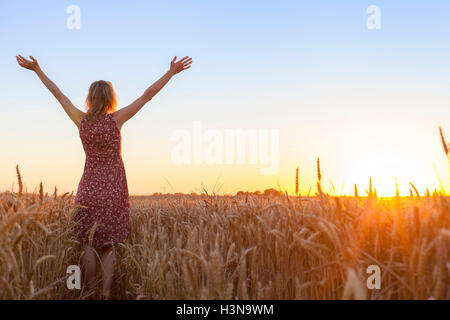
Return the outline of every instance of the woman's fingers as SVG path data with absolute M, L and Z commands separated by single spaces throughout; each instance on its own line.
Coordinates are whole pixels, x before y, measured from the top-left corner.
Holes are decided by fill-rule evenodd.
M 29 60 L 28 60 L 22 56 L 20 54 L 19 56 L 21 59 L 25 64 L 30 64 L 33 63 Z
M 180 62 L 182 63 L 188 58 L 190 57 L 186 56 L 179 61 Z
M 32 62 L 24 58 L 20 55 L 16 56 L 16 58 L 19 65 L 24 68 L 28 69 L 32 69 L 33 64 L 32 63 Z
M 178 62 L 180 63 L 180 65 L 184 66 L 188 64 L 192 63 L 192 58 L 190 58 L 190 59 Z
M 29 62 L 27 60 L 20 55 L 19 56 L 20 60 L 24 66 L 25 65 Z
M 182 68 L 185 68 L 192 65 L 190 64 L 185 64 L 187 65 L 183 65 Z
M 172 61 L 173 66 L 175 69 L 173 70 L 177 70 L 177 73 L 184 70 L 189 69 L 193 61 L 191 60 L 193 59 L 188 56 L 186 56 L 181 59 L 178 61 L 176 61 L 176 57 L 177 59 L 176 55 L 175 57 Z
M 186 70 L 190 68 L 192 64 L 193 60 L 191 59 L 193 58 L 185 57 L 189 59 L 182 61 L 181 68 L 181 70 Z
M 24 63 L 22 59 L 20 57 L 16 56 L 17 61 L 20 66 L 24 67 Z

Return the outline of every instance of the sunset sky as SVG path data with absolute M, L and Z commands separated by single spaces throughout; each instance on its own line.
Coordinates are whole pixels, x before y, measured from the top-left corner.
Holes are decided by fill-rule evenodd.
M 19 163 L 26 186 L 30 192 L 42 181 L 45 191 L 52 192 L 55 185 L 62 192 L 76 190 L 84 167 L 84 154 L 77 129 L 52 96 L 32 73 L 17 66 L 15 55 L 34 56 L 48 75 L 72 101 L 82 110 L 90 82 L 101 79 L 112 81 L 119 98 L 119 108 L 129 104 L 166 71 L 173 56 L 192 56 L 194 67 L 178 76 L 122 129 L 122 148 L 130 194 L 150 194 L 154 192 L 200 192 L 202 187 L 221 194 L 281 187 L 294 194 L 295 167 L 300 166 L 300 190 L 304 195 L 315 184 L 317 156 L 321 159 L 324 190 L 334 194 L 350 194 L 355 183 L 362 189 L 367 188 L 370 175 L 380 195 L 393 195 L 396 176 L 402 194 L 408 194 L 411 180 L 423 194 L 426 188 L 439 188 L 439 177 L 448 189 L 448 165 L 440 143 L 438 125 L 442 127 L 450 139 L 450 4 L 449 0 L 409 1 L 404 0 L 226 1 L 26 1 L 0 0 L 0 113 L 0 191 L 16 188 L 15 167 Z M 192 132 L 195 121 L 200 121 L 205 129 L 279 129 L 279 171 L 272 175 L 260 175 L 261 164 L 175 165 L 170 156 L 176 143 L 170 139 L 174 131 L 182 129 Z M 70 30 L 66 27 L 67 7 L 73 4 L 81 8 L 81 30 Z M 369 30 L 366 26 L 368 5 L 381 7 L 381 30 Z

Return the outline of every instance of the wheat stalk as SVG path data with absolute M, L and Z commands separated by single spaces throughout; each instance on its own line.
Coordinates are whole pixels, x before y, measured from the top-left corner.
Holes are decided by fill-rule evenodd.
M 439 127 L 439 131 L 440 135 L 443 148 L 445 153 L 448 158 L 449 155 L 449 143 L 448 145 L 445 138 L 441 127 Z
M 217 196 L 209 195 L 198 196 L 170 195 L 131 198 L 130 235 L 117 249 L 115 299 L 372 299 L 426 299 L 433 295 L 437 299 L 450 299 L 450 293 L 445 290 L 450 274 L 449 252 L 450 216 L 446 214 L 450 199 L 436 193 L 428 198 L 400 198 L 397 185 L 396 197 L 375 201 L 363 198 L 351 202 L 345 197 L 331 197 L 323 193 L 318 197 L 309 197 L 303 201 L 287 201 L 283 198 Z M 76 237 L 73 215 L 76 208 L 73 198 L 67 194 L 43 199 L 43 186 L 39 188 L 40 207 L 35 203 L 34 196 L 25 193 L 16 208 L 18 194 L 10 192 L 0 193 L 0 299 L 85 299 L 89 293 L 84 290 L 74 292 L 66 289 L 60 279 L 69 265 L 78 265 L 82 248 Z M 376 264 L 383 270 L 382 289 L 377 291 L 365 290 L 365 275 L 359 276 L 362 267 L 366 268 L 369 264 Z M 98 225 L 94 225 L 88 234 L 91 244 Z M 372 194 L 376 197 L 376 189 L 372 184 Z M 359 195 L 355 184 L 355 196 Z
M 39 190 L 39 204 L 42 206 L 44 198 L 43 187 L 42 181 L 41 183 L 40 181 Z
M 20 166 L 16 165 L 16 171 L 18 183 L 19 190 L 18 191 L 18 197 L 20 198 L 22 196 L 23 190 L 23 184 L 21 174 L 19 168 L 19 167 Z

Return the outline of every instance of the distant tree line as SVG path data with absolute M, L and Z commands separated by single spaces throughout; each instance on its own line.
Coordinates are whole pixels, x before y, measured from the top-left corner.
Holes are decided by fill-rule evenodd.
M 264 195 L 262 196 L 277 197 L 283 196 L 283 194 L 282 192 L 272 188 L 269 189 L 267 189 L 262 193 L 259 191 L 252 192 L 246 191 L 238 191 L 236 195 L 237 196 L 254 195 L 259 196 Z
M 264 190 L 264 192 L 258 191 L 253 192 L 247 191 L 238 191 L 235 196 L 249 196 L 247 195 L 259 196 L 278 197 L 283 196 L 282 192 L 272 188 Z M 194 192 L 187 194 L 177 192 L 172 194 L 168 193 L 167 193 L 156 192 L 151 195 L 156 196 L 189 196 L 193 197 L 202 196 L 209 196 L 205 193 L 202 193 L 198 194 Z

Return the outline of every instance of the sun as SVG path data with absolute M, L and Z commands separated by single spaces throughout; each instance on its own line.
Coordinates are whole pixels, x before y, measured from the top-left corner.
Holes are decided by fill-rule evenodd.
M 387 197 L 395 195 L 397 182 L 399 190 L 400 196 L 406 196 L 410 194 L 411 182 L 416 186 L 420 193 L 424 193 L 427 187 L 431 187 L 429 184 L 433 177 L 430 177 L 430 173 L 423 169 L 423 161 L 417 156 L 414 158 L 407 154 L 391 150 L 387 149 L 378 150 L 353 157 L 346 170 L 346 185 L 352 187 L 356 184 L 361 195 L 365 194 L 364 190 L 369 188 L 369 179 L 372 178 L 373 185 L 379 196 Z

